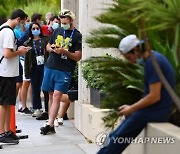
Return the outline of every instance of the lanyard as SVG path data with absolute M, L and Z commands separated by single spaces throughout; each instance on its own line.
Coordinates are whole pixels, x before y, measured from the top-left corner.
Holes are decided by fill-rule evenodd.
M 74 32 L 75 28 L 74 28 L 72 32 L 71 31 L 70 39 L 68 43 L 69 48 L 70 46 Z M 64 30 L 63 35 L 63 48 L 65 46 L 66 32 L 66 30 Z
M 40 38 L 39 41 L 39 54 L 42 55 L 43 55 L 42 48 L 42 42 Z M 35 41 L 33 39 L 33 44 L 34 50 L 36 55 L 38 55 L 38 54 Z

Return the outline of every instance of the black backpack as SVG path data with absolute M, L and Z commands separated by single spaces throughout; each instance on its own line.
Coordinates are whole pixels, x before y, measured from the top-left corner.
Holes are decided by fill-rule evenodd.
M 5 28 L 8 28 L 12 30 L 14 34 L 15 37 L 15 34 L 13 30 L 10 26 L 6 25 L 2 27 L 1 26 L 0 31 Z M 1 63 L 4 57 L 3 55 L 0 59 L 0 63 Z M 16 41 L 16 36 L 15 39 Z

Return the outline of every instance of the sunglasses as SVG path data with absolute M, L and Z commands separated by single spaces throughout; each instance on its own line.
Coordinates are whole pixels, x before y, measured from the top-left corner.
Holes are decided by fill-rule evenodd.
M 32 30 L 39 30 L 41 28 L 32 28 Z

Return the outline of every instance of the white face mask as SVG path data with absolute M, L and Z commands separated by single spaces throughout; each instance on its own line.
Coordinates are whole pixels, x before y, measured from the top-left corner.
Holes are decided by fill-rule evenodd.
M 69 30 L 70 28 L 70 24 L 61 24 L 61 27 L 65 30 Z

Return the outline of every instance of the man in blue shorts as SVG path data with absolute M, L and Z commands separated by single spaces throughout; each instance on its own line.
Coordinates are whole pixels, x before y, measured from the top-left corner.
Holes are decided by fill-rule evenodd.
M 43 83 L 42 84 L 42 90 L 50 92 L 49 93 L 49 119 L 47 125 L 44 127 L 40 128 L 42 134 L 46 135 L 47 134 L 55 133 L 54 126 L 53 126 L 55 118 L 57 117 L 58 112 L 61 98 L 64 93 L 67 93 L 71 79 L 71 77 L 73 73 L 75 68 L 76 62 L 80 60 L 82 55 L 81 49 L 82 47 L 82 36 L 80 32 L 74 27 L 74 22 L 75 16 L 73 12 L 69 10 L 62 10 L 59 15 L 59 16 L 61 20 L 61 27 L 56 29 L 53 34 L 47 46 L 47 51 L 49 52 L 49 56 L 46 62 L 45 66 Z
M 122 39 L 119 45 L 119 49 L 125 58 L 130 62 L 135 63 L 139 61 L 139 59 L 143 58 L 144 64 L 144 74 L 145 72 L 144 78 L 145 86 L 143 98 L 131 105 L 123 105 L 118 108 L 120 115 L 124 115 L 125 119 L 119 127 L 113 132 L 109 136 L 109 141 L 108 145 L 102 148 L 97 154 L 119 154 L 123 152 L 125 148 L 130 144 L 128 143 L 118 143 L 118 138 L 125 139 L 123 140 L 130 139 L 134 139 L 146 126 L 148 122 L 167 122 L 169 118 L 171 111 L 172 104 L 172 100 L 170 96 L 164 87 L 155 70 L 150 57 L 150 52 L 154 52 L 153 53 L 165 77 L 170 85 L 174 90 L 175 86 L 175 73 L 170 63 L 164 56 L 159 53 L 155 51 L 147 51 L 137 38 L 136 35 L 129 35 Z

